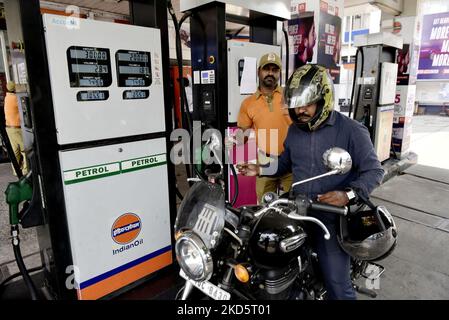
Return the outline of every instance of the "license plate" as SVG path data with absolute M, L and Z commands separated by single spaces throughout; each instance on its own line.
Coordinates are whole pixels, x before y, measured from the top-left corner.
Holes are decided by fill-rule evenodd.
M 208 281 L 195 281 L 191 279 L 189 279 L 185 273 L 181 270 L 180 271 L 180 276 L 191 283 L 197 288 L 205 294 L 215 300 L 230 300 L 231 296 L 230 293 L 222 289 Z

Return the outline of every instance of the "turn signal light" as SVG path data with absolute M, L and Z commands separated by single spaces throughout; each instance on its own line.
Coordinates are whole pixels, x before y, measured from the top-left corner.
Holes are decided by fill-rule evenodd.
M 177 233 L 176 231 L 175 237 L 174 235 L 175 241 L 179 239 L 183 233 L 182 231 L 178 231 Z
M 237 279 L 241 282 L 245 283 L 249 281 L 249 273 L 248 271 L 243 265 L 239 264 L 234 267 L 234 273 Z

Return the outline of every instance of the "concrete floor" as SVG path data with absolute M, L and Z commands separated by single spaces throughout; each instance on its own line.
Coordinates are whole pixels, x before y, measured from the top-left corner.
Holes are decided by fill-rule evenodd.
M 418 164 L 439 168 L 449 169 L 449 116 L 427 115 L 422 115 L 420 116 L 414 116 L 412 120 L 412 134 L 410 146 L 412 151 L 418 154 Z
M 407 170 L 404 175 L 392 179 L 377 189 L 373 194 L 372 199 L 376 204 L 385 205 L 394 216 L 399 230 L 398 244 L 392 255 L 380 263 L 386 267 L 386 273 L 381 277 L 379 295 L 378 299 L 449 299 L 449 257 L 448 253 L 449 237 L 449 216 L 447 209 L 449 202 L 449 184 L 445 182 L 437 182 L 424 176 L 427 167 L 417 165 Z M 449 170 L 439 169 L 443 181 L 449 177 Z M 414 175 L 415 169 L 424 174 L 420 178 Z
M 449 117 L 431 116 L 415 116 L 413 120 L 413 135 L 411 141 L 411 150 L 418 154 L 418 164 L 380 186 L 372 195 L 373 203 L 385 205 L 394 216 L 399 229 L 399 238 L 398 245 L 392 255 L 379 263 L 387 268 L 380 280 L 377 299 L 449 299 L 449 210 L 449 134 Z M 7 275 L 17 271 L 13 258 L 9 237 L 8 214 L 3 192 L 9 182 L 14 180 L 9 164 L 0 164 L 0 225 L 0 271 Z M 25 262 L 28 268 L 41 265 L 36 237 L 33 229 L 21 230 L 22 252 L 26 257 Z M 143 291 L 137 291 L 130 298 L 145 299 Z M 181 187 L 185 188 L 185 182 L 181 181 Z M 371 299 L 359 295 L 360 299 Z

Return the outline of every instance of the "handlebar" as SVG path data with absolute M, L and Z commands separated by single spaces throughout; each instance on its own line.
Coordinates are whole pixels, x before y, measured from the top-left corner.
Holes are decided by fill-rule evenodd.
M 309 209 L 323 211 L 337 214 L 346 216 L 349 210 L 345 207 L 338 207 L 331 205 L 311 201 L 304 197 L 293 200 L 287 199 L 278 199 L 270 203 L 264 208 L 255 213 L 254 217 L 258 218 L 265 213 L 270 210 L 274 210 L 279 213 L 284 215 L 291 219 L 302 221 L 307 221 L 312 222 L 316 224 L 321 227 L 325 234 L 324 237 L 326 240 L 330 240 L 330 235 L 329 231 L 325 225 L 318 219 L 304 215 L 298 214 L 297 211 L 301 212 L 305 209 L 307 210 Z M 288 213 L 283 212 L 283 210 L 277 206 L 282 205 L 294 205 L 296 208 L 296 210 L 292 210 Z
M 314 222 L 316 224 L 321 227 L 325 234 L 324 237 L 327 241 L 328 240 L 330 239 L 330 235 L 329 231 L 325 225 L 319 220 L 315 218 L 312 217 L 302 216 L 295 213 L 291 213 L 287 216 L 290 218 L 295 220 L 304 221 Z
M 331 213 L 340 214 L 338 215 L 346 216 L 348 212 L 348 211 L 347 207 L 338 207 L 331 205 L 325 204 L 323 203 L 311 202 L 310 207 L 310 209 L 321 211 L 325 211 Z
M 260 216 L 271 209 L 276 209 L 275 207 L 279 204 L 294 204 L 294 202 L 288 199 L 278 199 L 268 204 L 268 206 L 260 210 L 254 214 L 254 218 L 255 216 L 256 218 Z

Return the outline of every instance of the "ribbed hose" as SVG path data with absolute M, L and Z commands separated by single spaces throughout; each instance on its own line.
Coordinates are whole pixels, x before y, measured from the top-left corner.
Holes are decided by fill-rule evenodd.
M 233 164 L 231 164 L 230 167 L 231 167 L 231 171 L 233 176 L 234 184 L 234 194 L 233 198 L 231 202 L 231 205 L 234 206 L 237 200 L 239 191 L 239 187 L 238 178 L 235 168 Z
M 25 266 L 21 252 L 20 247 L 20 241 L 18 237 L 14 237 L 12 241 L 13 249 L 15 258 L 20 272 L 29 291 L 32 300 L 38 300 L 38 296 L 36 288 Z M 11 228 L 12 232 L 18 232 L 18 227 L 16 226 L 12 226 Z
M 191 136 L 193 135 L 192 122 L 190 116 L 189 108 L 186 102 L 186 96 L 184 83 L 183 78 L 183 66 L 182 49 L 180 35 L 180 27 L 174 10 L 171 1 L 168 1 L 168 9 L 173 21 L 174 26 L 175 30 L 176 40 L 176 51 L 178 70 L 178 78 L 180 86 L 181 105 L 181 109 L 184 113 L 187 121 L 187 128 Z M 193 175 L 193 163 L 192 159 L 193 155 L 191 151 L 191 157 L 190 161 L 191 165 L 186 165 L 187 176 L 192 179 Z
M 20 272 L 14 274 L 9 276 L 0 283 L 0 296 L 1 296 L 3 289 L 6 285 L 7 283 L 16 278 L 22 276 L 22 273 Z M 45 267 L 43 266 L 38 266 L 40 267 L 30 268 L 32 269 L 27 269 L 27 272 L 28 274 L 42 270 Z
M 353 99 L 354 92 L 356 83 L 358 76 L 358 56 L 360 52 L 361 58 L 361 66 L 360 70 L 362 74 L 363 71 L 364 57 L 363 49 L 358 48 L 356 54 L 356 58 L 354 71 L 354 75 L 352 91 L 351 96 L 351 104 L 349 112 L 349 117 L 351 117 L 351 114 L 354 107 L 354 115 L 353 120 L 357 116 L 358 106 L 360 95 L 361 87 L 357 92 L 357 98 Z

